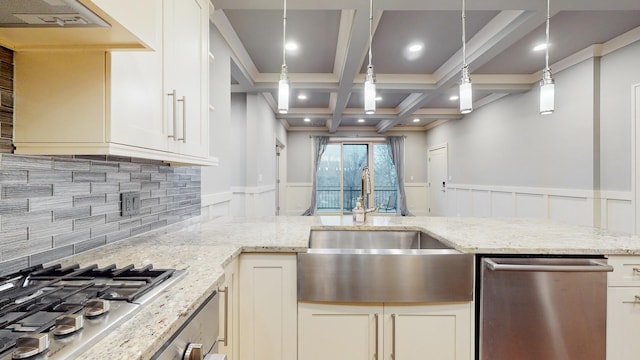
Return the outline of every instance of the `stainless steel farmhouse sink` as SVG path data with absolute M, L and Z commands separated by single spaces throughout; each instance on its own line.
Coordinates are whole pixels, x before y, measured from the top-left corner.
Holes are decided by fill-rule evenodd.
M 424 232 L 411 230 L 311 230 L 308 252 L 298 254 L 298 301 L 336 302 L 384 302 L 399 303 L 454 302 L 471 301 L 473 296 L 473 255 L 462 253 Z

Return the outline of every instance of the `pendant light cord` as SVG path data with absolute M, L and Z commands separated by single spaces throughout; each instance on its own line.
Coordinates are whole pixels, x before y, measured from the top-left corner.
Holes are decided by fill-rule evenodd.
M 462 16 L 461 14 L 462 22 L 462 40 L 463 48 L 462 46 L 463 58 L 463 67 L 466 67 L 466 28 L 465 24 L 466 20 L 465 5 L 465 0 L 462 0 Z
M 369 51 L 368 55 L 369 61 L 369 67 L 371 67 L 372 63 L 372 32 L 373 12 L 372 8 L 373 4 L 373 0 L 370 0 L 370 4 L 369 23 Z
M 287 66 L 286 65 L 286 29 L 287 11 L 286 0 L 284 0 L 283 15 L 283 49 L 282 47 L 283 67 Z
M 550 5 L 550 0 L 547 0 L 547 7 L 546 28 L 546 43 L 545 64 L 545 69 L 549 71 L 549 31 L 550 13 L 550 9 L 549 11 Z

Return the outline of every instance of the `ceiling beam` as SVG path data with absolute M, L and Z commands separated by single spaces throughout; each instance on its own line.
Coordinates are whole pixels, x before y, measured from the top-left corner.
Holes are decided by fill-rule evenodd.
M 467 42 L 467 62 L 471 69 L 479 67 L 500 52 L 517 41 L 541 23 L 544 19 L 542 14 L 536 14 L 535 12 L 519 10 L 504 10 L 497 15 Z M 414 113 L 448 90 L 458 81 L 462 60 L 462 49 L 460 49 L 433 74 L 437 79 L 437 89 L 429 95 L 423 94 L 409 103 L 403 104 L 402 108 L 394 122 L 385 124 L 377 129 L 379 133 L 384 133 L 396 125 L 402 123 Z
M 368 50 L 369 40 L 369 14 L 368 9 L 360 9 L 355 12 L 351 32 L 351 36 L 345 58 L 343 71 L 338 88 L 333 117 L 329 129 L 331 133 L 335 132 L 338 128 L 342 119 L 343 112 L 349 100 L 353 86 L 354 80 L 359 72 L 362 65 L 362 56 Z M 381 12 L 379 12 L 378 19 L 381 17 Z

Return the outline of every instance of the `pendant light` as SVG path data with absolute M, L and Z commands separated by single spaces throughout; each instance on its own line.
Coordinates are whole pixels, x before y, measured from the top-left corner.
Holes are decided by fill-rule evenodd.
M 287 114 L 289 109 L 289 93 L 290 87 L 288 75 L 288 71 L 286 63 L 286 0 L 284 0 L 283 13 L 283 37 L 282 52 L 283 62 L 278 85 L 278 109 L 279 113 L 283 114 Z
M 546 34 L 545 67 L 542 74 L 542 78 L 540 82 L 540 114 L 545 115 L 552 114 L 554 111 L 554 95 L 555 89 L 554 82 L 549 65 L 549 40 L 550 0 L 547 0 Z
M 372 29 L 373 15 L 372 6 L 373 0 L 370 0 L 369 33 L 369 50 L 368 57 L 369 63 L 367 69 L 364 85 L 364 104 L 365 114 L 374 114 L 376 107 L 376 94 L 375 77 L 372 62 Z
M 462 67 L 461 82 L 459 88 L 460 93 L 459 97 L 460 113 L 465 114 L 469 113 L 473 110 L 472 101 L 472 85 L 470 76 L 468 66 L 466 62 L 466 30 L 465 23 L 466 19 L 465 6 L 465 0 L 462 0 L 462 39 L 463 47 L 462 45 L 463 59 Z

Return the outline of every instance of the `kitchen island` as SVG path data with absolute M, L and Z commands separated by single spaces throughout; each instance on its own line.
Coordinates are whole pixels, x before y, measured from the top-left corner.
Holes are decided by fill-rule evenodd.
M 146 359 L 153 355 L 224 280 L 224 267 L 242 253 L 293 253 L 306 251 L 310 230 L 315 229 L 403 229 L 424 231 L 462 252 L 480 254 L 571 254 L 640 255 L 640 237 L 611 233 L 598 229 L 569 225 L 546 220 L 526 219 L 403 217 L 371 216 L 365 225 L 353 226 L 350 217 L 327 216 L 323 217 L 275 217 L 248 219 L 234 219 L 222 218 L 205 221 L 194 219 L 64 259 L 63 264 L 77 263 L 84 265 L 95 263 L 104 266 L 114 263 L 120 266 L 131 264 L 138 266 L 152 264 L 156 268 L 186 269 L 188 274 L 148 304 L 139 312 L 81 356 L 80 359 L 110 359 L 117 352 L 119 358 Z

